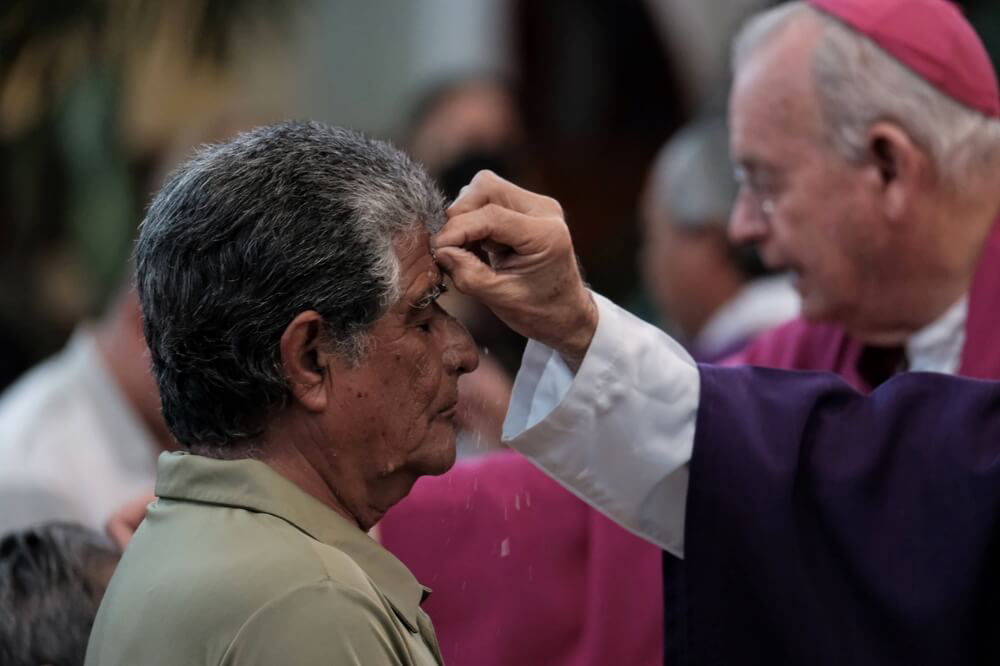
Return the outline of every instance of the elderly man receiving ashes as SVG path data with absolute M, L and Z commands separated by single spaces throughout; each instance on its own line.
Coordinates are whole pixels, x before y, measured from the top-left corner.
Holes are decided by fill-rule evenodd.
M 147 338 L 167 424 L 188 453 L 163 453 L 158 464 L 157 497 L 114 574 L 96 620 L 87 653 L 87 665 L 180 664 L 434 664 L 442 661 L 431 624 L 419 606 L 427 592 L 399 561 L 365 534 L 423 475 L 444 473 L 455 460 L 454 410 L 458 377 L 477 366 L 477 352 L 466 330 L 436 304 L 443 278 L 429 252 L 429 237 L 445 220 L 442 198 L 422 169 L 390 145 L 315 123 L 286 123 L 255 130 L 228 143 L 207 148 L 177 172 L 153 201 L 137 244 L 137 278 Z

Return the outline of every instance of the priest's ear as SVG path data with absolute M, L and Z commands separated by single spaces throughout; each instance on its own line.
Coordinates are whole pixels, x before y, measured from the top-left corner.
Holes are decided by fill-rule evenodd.
M 905 131 L 894 123 L 882 121 L 872 125 L 867 132 L 867 155 L 870 165 L 878 179 L 878 186 L 882 196 L 883 213 L 891 220 L 898 220 L 903 218 L 913 199 L 926 184 L 923 182 L 927 172 L 929 161 L 926 151 L 915 143 Z

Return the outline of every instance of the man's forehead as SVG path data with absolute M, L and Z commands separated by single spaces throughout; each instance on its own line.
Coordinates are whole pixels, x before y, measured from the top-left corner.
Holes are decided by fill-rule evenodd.
M 429 266 L 415 277 L 407 288 L 407 293 L 422 294 L 434 290 L 440 286 L 444 280 L 444 275 L 436 263 L 432 260 Z
M 409 303 L 415 303 L 428 292 L 432 291 L 443 282 L 443 273 L 433 257 L 430 246 L 428 234 L 422 233 L 400 253 L 400 279 L 405 301 Z

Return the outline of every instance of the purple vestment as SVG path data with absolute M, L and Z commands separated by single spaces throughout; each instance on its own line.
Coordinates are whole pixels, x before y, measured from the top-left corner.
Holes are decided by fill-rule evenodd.
M 702 366 L 702 391 L 688 496 L 682 593 L 686 603 L 674 664 L 931 665 L 1000 663 L 1000 643 L 996 639 L 1000 588 L 1000 384 L 918 373 L 900 375 L 866 397 L 834 377 L 759 369 Z
M 858 391 L 869 392 L 876 383 L 870 380 L 861 361 L 870 350 L 837 325 L 796 320 L 761 336 L 745 350 L 727 360 L 726 365 L 751 364 L 776 368 L 835 372 Z M 671 664 L 717 663 L 703 657 L 709 653 L 700 637 L 704 618 L 698 611 L 699 605 L 705 602 L 706 591 L 690 579 L 694 570 L 696 581 L 709 575 L 708 570 L 719 562 L 717 558 L 701 561 L 701 550 L 693 550 L 688 542 L 684 563 L 665 553 L 663 571 L 666 626 L 666 663 Z M 959 373 L 968 377 L 1000 379 L 1000 284 L 1000 223 L 993 228 L 982 254 L 970 293 L 966 335 Z M 724 412 L 738 402 L 734 396 L 726 396 L 723 384 L 708 381 L 703 388 L 702 404 L 697 429 L 698 441 L 712 440 L 711 450 L 738 449 L 745 443 L 766 448 L 771 425 L 769 421 L 758 414 L 753 421 L 754 430 L 739 434 L 739 414 L 729 421 Z M 877 449 L 870 455 L 879 455 L 887 449 L 892 451 L 878 471 L 867 478 L 870 493 L 890 494 L 896 491 L 892 487 L 879 488 L 880 478 L 897 478 L 888 466 L 898 457 L 920 449 L 919 444 L 896 448 L 879 437 L 889 437 L 872 431 L 870 439 L 862 436 L 866 430 L 860 426 L 857 441 L 844 442 L 853 449 L 870 443 Z M 917 424 L 947 416 L 955 431 L 953 436 L 957 440 L 975 432 L 980 423 L 975 419 L 964 425 L 959 417 L 966 415 L 983 416 L 970 409 L 954 409 L 944 415 L 930 399 L 924 406 L 925 413 L 906 414 L 903 408 L 907 403 L 900 399 L 895 414 L 899 421 L 909 417 Z M 799 387 L 777 380 L 771 388 L 788 390 L 782 409 L 774 414 L 775 425 L 782 426 L 781 419 L 796 414 L 795 409 L 803 410 L 799 418 L 807 416 L 818 393 L 800 393 Z M 920 504 L 908 509 L 902 495 L 894 507 L 899 510 L 900 524 L 894 524 L 893 515 L 882 515 L 886 523 L 869 528 L 875 530 L 910 529 L 914 538 L 920 539 Z M 714 491 L 699 484 L 720 483 L 707 468 L 715 457 L 700 454 L 696 443 L 690 493 Z M 775 526 L 792 518 L 796 522 L 784 526 L 788 537 L 794 540 L 797 528 L 811 529 L 811 525 L 801 522 L 802 507 L 775 507 L 773 518 Z M 870 563 L 872 576 L 884 566 L 883 573 L 891 573 L 896 566 L 905 565 L 905 557 L 897 551 L 890 554 L 880 552 L 875 545 Z M 818 578 L 808 588 L 818 599 L 847 581 L 836 577 L 826 578 L 828 570 L 813 567 L 812 574 Z M 866 636 L 874 641 L 870 647 L 896 645 L 903 637 L 891 633 L 895 629 L 887 628 L 881 637 L 858 633 L 854 628 L 849 636 L 856 639 L 853 650 L 864 650 Z M 823 398 L 835 401 L 840 398 L 858 403 L 858 398 L 830 379 L 812 378 L 811 385 L 830 392 Z M 803 448 L 777 447 L 771 453 L 771 462 L 795 469 Z M 700 539 L 706 532 L 700 521 L 718 519 L 705 517 L 706 512 L 695 513 L 689 498 L 686 530 Z M 868 661 L 836 660 L 818 663 L 968 663 L 959 659 L 932 660 L 921 662 L 874 658 Z M 910 386 L 929 375 L 914 375 L 902 382 L 908 399 L 920 391 Z M 837 558 L 840 545 L 835 538 L 827 544 L 833 551 L 817 555 L 810 551 L 808 557 Z M 758 631 L 757 639 L 764 645 L 768 635 L 759 633 L 757 626 L 742 637 L 742 649 L 748 649 L 750 636 Z M 920 426 L 895 425 L 910 438 L 919 440 Z M 702 378 L 729 377 L 726 371 L 705 366 Z M 814 663 L 793 658 L 793 652 L 776 661 L 744 662 L 737 663 Z M 778 397 L 772 396 L 773 400 L 747 403 L 750 409 L 770 409 Z M 768 629 L 792 635 L 798 632 L 797 623 L 791 622 L 785 630 L 774 624 Z M 942 410 L 957 400 L 957 396 L 942 395 L 938 401 Z M 757 471 L 747 467 L 745 484 L 758 483 L 750 477 Z M 762 488 L 773 480 L 765 474 L 759 481 Z M 965 547 L 982 546 L 981 552 L 986 552 L 985 546 L 976 540 Z M 837 499 L 831 496 L 829 509 L 835 511 Z M 822 547 L 821 541 L 813 541 L 810 545 L 814 550 Z M 850 501 L 864 503 L 866 496 L 860 495 Z M 716 442 L 722 436 L 733 437 L 731 442 Z M 734 376 L 742 379 L 751 375 L 751 370 Z M 872 598 L 869 602 L 876 605 L 888 600 Z M 951 387 L 959 384 L 942 381 L 941 386 Z M 746 571 L 751 571 L 756 564 L 748 561 Z M 855 416 L 844 412 L 842 419 L 849 420 Z M 864 581 L 854 578 L 853 584 L 864 586 Z M 826 417 L 837 411 L 827 406 Z M 845 434 L 851 425 L 844 422 L 842 430 Z M 901 469 L 910 469 L 908 462 L 899 464 Z M 785 486 L 785 500 L 793 498 Z M 962 525 L 962 518 L 955 516 L 955 525 Z M 821 616 L 812 615 L 810 621 L 819 622 Z M 927 445 L 937 446 L 941 442 L 928 440 Z M 795 484 L 809 478 L 796 476 Z M 698 540 L 705 549 L 710 547 L 706 541 Z M 947 543 L 937 542 L 938 547 L 948 548 Z M 895 564 L 892 557 L 904 558 Z M 863 553 L 853 553 L 855 557 L 863 557 Z M 761 652 L 773 656 L 781 653 Z M 794 456 L 782 461 L 784 455 Z M 767 516 L 763 511 L 760 521 Z M 932 536 L 928 527 L 927 538 Z

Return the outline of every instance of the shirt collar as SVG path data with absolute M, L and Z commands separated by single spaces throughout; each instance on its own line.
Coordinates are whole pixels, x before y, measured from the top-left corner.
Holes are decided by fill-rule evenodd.
M 156 490 L 157 497 L 241 508 L 274 516 L 286 521 L 314 539 L 344 552 L 360 566 L 389 601 L 411 631 L 418 631 L 418 606 L 431 591 L 420 584 L 404 564 L 356 526 L 262 462 L 253 460 L 221 460 L 180 452 L 164 452 L 159 457 Z
M 909 371 L 926 371 L 953 374 L 958 371 L 965 338 L 965 331 L 968 309 L 968 299 L 965 295 L 936 320 L 910 337 L 905 345 Z

